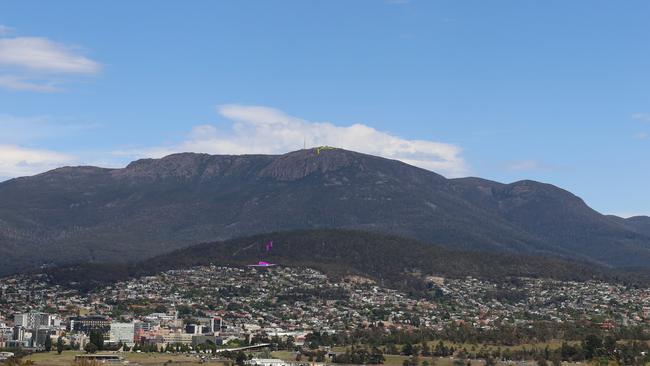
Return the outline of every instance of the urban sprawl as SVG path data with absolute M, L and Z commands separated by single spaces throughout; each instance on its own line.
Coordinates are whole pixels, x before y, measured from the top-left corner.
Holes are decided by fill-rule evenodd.
M 335 280 L 316 270 L 278 266 L 269 268 L 204 266 L 188 269 L 167 271 L 159 274 L 117 283 L 86 293 L 50 283 L 44 274 L 17 275 L 0 279 L 0 348 L 9 348 L 42 350 L 49 345 L 59 343 L 84 349 L 99 333 L 105 344 L 118 346 L 122 350 L 132 350 L 144 347 L 192 351 L 207 345 L 214 347 L 248 346 L 272 341 L 301 346 L 313 340 L 313 334 L 338 334 L 371 328 L 389 332 L 424 329 L 443 333 L 450 325 L 484 331 L 506 327 L 526 327 L 543 322 L 553 324 L 586 324 L 605 331 L 635 327 L 647 331 L 650 326 L 650 289 L 595 281 L 581 282 L 565 282 L 545 279 L 515 278 L 500 282 L 471 278 L 450 278 L 430 277 L 430 295 L 426 299 L 409 296 L 408 292 L 387 288 L 367 278 L 354 275 Z

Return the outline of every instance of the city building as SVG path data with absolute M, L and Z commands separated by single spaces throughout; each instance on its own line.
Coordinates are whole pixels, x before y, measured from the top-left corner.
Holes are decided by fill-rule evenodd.
M 111 323 L 110 326 L 109 338 L 111 343 L 122 343 L 131 346 L 136 342 L 134 342 L 135 334 L 135 323 Z
M 107 316 L 93 315 L 95 316 L 79 317 L 74 317 L 70 318 L 69 330 L 75 332 L 82 332 L 88 334 L 92 332 L 101 332 L 107 338 L 110 332 L 111 321 Z
M 60 325 L 60 320 L 58 320 L 56 316 L 51 314 L 36 312 L 30 312 L 28 313 L 14 314 L 14 322 L 16 326 L 21 326 L 27 329 L 37 329 L 41 327 L 49 327 L 56 326 Z

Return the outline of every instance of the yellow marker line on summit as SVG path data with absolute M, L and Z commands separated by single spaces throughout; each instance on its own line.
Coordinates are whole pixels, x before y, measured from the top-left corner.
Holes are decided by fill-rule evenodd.
M 317 148 L 316 149 L 317 155 L 320 155 L 321 150 L 333 150 L 337 148 L 333 147 L 327 146 L 322 146 Z

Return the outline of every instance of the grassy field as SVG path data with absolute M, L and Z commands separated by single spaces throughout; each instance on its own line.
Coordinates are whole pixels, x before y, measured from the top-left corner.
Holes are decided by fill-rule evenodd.
M 272 357 L 284 360 L 290 361 L 295 359 L 295 354 L 294 352 L 286 351 L 275 351 L 273 352 L 272 353 Z
M 123 358 L 130 363 L 145 366 L 193 366 L 203 362 L 195 355 L 184 355 L 149 353 L 122 353 Z M 73 366 L 75 356 L 84 353 L 77 351 L 66 351 L 59 355 L 55 352 L 45 353 L 38 353 L 28 356 L 23 360 L 29 360 L 34 362 L 36 366 Z M 454 360 L 449 358 L 420 357 L 420 366 L 425 361 L 432 366 L 452 366 Z M 402 366 L 404 361 L 410 358 L 406 356 L 396 355 L 385 355 L 384 366 Z M 295 361 L 294 352 L 284 351 L 276 351 L 272 353 L 272 357 L 282 359 L 288 361 Z M 516 363 L 512 362 L 505 363 L 499 362 L 498 365 L 503 366 L 536 366 L 535 362 Z M 229 366 L 228 363 L 217 361 L 207 361 L 205 363 L 211 366 Z M 484 366 L 485 362 L 482 360 L 471 360 L 471 366 Z M 543 348 L 548 344 L 536 344 L 534 345 L 526 345 L 527 348 L 537 347 L 538 348 Z M 565 366 L 578 366 L 587 364 L 573 363 L 564 363 Z M 471 345 L 454 345 L 454 347 L 463 346 L 469 350 L 471 349 Z M 340 352 L 345 351 L 345 348 L 334 350 Z M 555 345 L 548 345 L 552 348 Z
M 156 366 L 160 365 L 177 366 L 188 366 L 201 363 L 201 361 L 198 357 L 187 355 L 162 354 L 154 353 L 123 353 L 122 356 L 131 363 L 147 366 Z M 69 366 L 73 365 L 75 356 L 84 353 L 77 351 L 66 351 L 59 355 L 55 352 L 45 353 L 36 353 L 25 358 L 25 360 L 30 360 L 34 362 L 36 366 Z M 227 366 L 225 363 L 217 361 L 209 361 L 208 364 L 216 366 Z
M 410 358 L 406 356 L 394 355 L 385 355 L 385 359 L 384 365 L 389 366 L 402 366 L 404 361 Z M 452 366 L 453 360 L 441 358 L 436 358 L 435 366 Z M 428 358 L 420 357 L 420 363 L 426 360 L 431 365 L 432 358 Z

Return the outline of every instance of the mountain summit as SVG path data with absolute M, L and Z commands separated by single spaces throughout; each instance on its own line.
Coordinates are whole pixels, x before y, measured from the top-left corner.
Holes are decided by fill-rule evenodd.
M 9 273 L 47 264 L 59 264 L 82 261 L 106 262 L 144 259 L 198 243 L 275 231 L 316 228 L 342 228 L 380 232 L 413 238 L 454 248 L 560 256 L 613 266 L 647 266 L 650 261 L 650 232 L 647 218 L 626 219 L 602 215 L 591 209 L 578 197 L 552 185 L 531 181 L 503 184 L 477 178 L 447 179 L 440 175 L 396 161 L 339 149 L 319 148 L 296 151 L 282 155 L 214 155 L 187 153 L 175 154 L 159 159 L 139 159 L 121 170 L 90 167 L 65 167 L 31 177 L 23 177 L 0 183 L 0 273 Z

